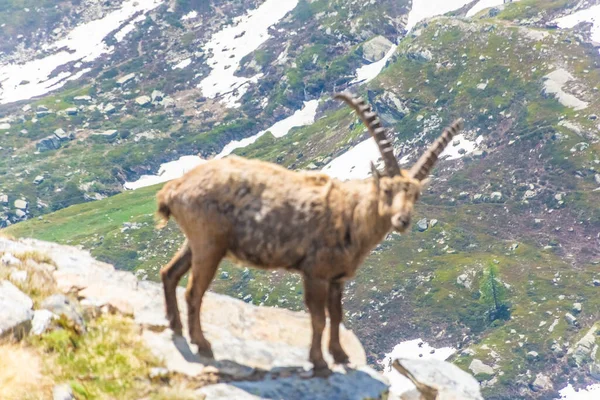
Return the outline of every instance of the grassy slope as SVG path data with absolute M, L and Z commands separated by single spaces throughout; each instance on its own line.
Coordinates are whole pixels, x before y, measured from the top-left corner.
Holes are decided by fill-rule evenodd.
M 453 175 L 444 163 L 437 171 L 438 179 L 418 209 L 417 214 L 442 221 L 429 231 L 390 238 L 368 259 L 347 292 L 346 307 L 350 325 L 359 333 L 371 356 L 379 356 L 400 340 L 426 334 L 429 338 L 444 330 L 441 341 L 454 345 L 462 341 L 477 353 L 458 357 L 455 362 L 466 368 L 473 356 L 500 366 L 505 375 L 498 376 L 499 384 L 488 390 L 487 396 L 515 396 L 518 381 L 530 382 L 526 372 L 546 371 L 552 374 L 556 383 L 584 372 L 566 369 L 567 360 L 549 350 L 554 343 L 573 342 L 582 334 L 567 325 L 563 317 L 577 300 L 585 305 L 580 321 L 584 328 L 599 319 L 600 301 L 591 281 L 599 275 L 591 257 L 580 251 L 573 257 L 568 255 L 598 227 L 600 212 L 591 174 L 574 180 L 575 172 L 599 157 L 598 144 L 593 144 L 584 152 L 569 152 L 582 139 L 557 124 L 561 115 L 589 130 L 596 128 L 584 113 L 575 113 L 540 95 L 541 79 L 558 62 L 590 87 L 598 80 L 594 56 L 585 46 L 577 45 L 567 33 L 552 33 L 550 37 L 533 43 L 523 40 L 517 28 L 486 20 L 464 26 L 474 30 L 466 35 L 464 27 L 433 23 L 417 38 L 408 38 L 401 44 L 398 58 L 370 88 L 378 95 L 385 89 L 407 99 L 412 113 L 397 123 L 394 130 L 408 137 L 421 127 L 415 116 L 441 115 L 444 121 L 461 114 L 491 142 L 493 152 L 483 160 L 466 163 Z M 156 279 L 156 270 L 172 255 L 182 239 L 173 225 L 162 231 L 153 230 L 154 187 L 123 194 L 92 204 L 79 205 L 9 228 L 8 233 L 82 245 L 95 255 L 126 269 L 143 268 L 150 277 Z M 239 152 L 244 155 L 277 161 L 291 167 L 302 167 L 333 154 L 361 132 L 349 131 L 350 114 L 346 111 L 332 112 L 311 127 L 297 130 L 282 140 L 266 139 Z M 222 266 L 230 278 L 216 280 L 214 290 L 242 297 L 252 295 L 247 301 L 301 308 L 301 286 L 297 277 Z M 478 285 L 484 265 L 497 261 L 502 281 L 510 285 L 508 299 L 512 306 L 512 320 L 488 326 L 485 317 L 486 305 L 478 296 Z M 462 190 L 487 193 L 500 189 L 508 199 L 504 204 L 482 204 L 450 199 Z M 524 204 L 519 184 L 533 182 L 536 186 L 568 191 L 565 205 L 558 205 L 551 192 L 540 189 L 540 196 Z M 437 59 L 428 63 L 408 56 L 418 47 L 429 48 Z M 472 274 L 473 286 L 468 290 L 455 284 L 462 273 Z M 533 218 L 540 216 L 563 227 L 556 232 L 552 222 L 531 228 Z M 525 354 L 533 349 L 541 355 L 540 361 L 528 361 Z M 138 222 L 140 228 L 121 231 L 124 222 Z M 578 58 L 564 61 L 553 59 L 552 54 L 565 54 Z M 598 97 L 590 97 L 590 113 L 598 108 Z M 568 224 L 575 224 L 574 239 L 565 234 Z M 489 79 L 489 90 L 481 91 L 475 85 Z M 560 321 L 552 333 L 546 329 L 556 319 Z M 440 67 L 434 61 L 448 61 L 451 67 Z M 532 148 L 544 164 L 536 164 Z M 537 171 L 533 177 L 517 171 Z M 562 140 L 553 139 L 556 132 L 564 136 Z M 515 251 L 509 249 L 513 243 L 520 244 Z M 501 118 L 500 111 L 514 118 Z M 488 62 L 477 61 L 482 54 Z

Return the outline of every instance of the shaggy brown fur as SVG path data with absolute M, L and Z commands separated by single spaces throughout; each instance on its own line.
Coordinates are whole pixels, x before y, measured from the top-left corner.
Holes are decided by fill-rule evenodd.
M 346 363 L 349 359 L 339 343 L 339 326 L 342 320 L 341 301 L 344 281 L 352 277 L 366 256 L 392 229 L 403 233 L 409 226 L 412 211 L 422 189 L 422 180 L 411 177 L 409 171 L 400 171 L 398 165 L 390 166 L 390 158 L 385 159 L 388 176 L 382 176 L 374 169 L 373 179 L 343 182 L 317 172 L 294 172 L 271 163 L 231 156 L 227 158 L 206 162 L 183 176 L 166 184 L 158 194 L 158 212 L 165 222 L 172 216 L 177 222 L 187 239 L 178 254 L 161 271 L 165 294 L 167 317 L 173 330 L 180 335 L 182 330 L 175 293 L 180 278 L 191 268 L 190 278 L 186 293 L 190 337 L 203 355 L 212 356 L 211 346 L 202 333 L 199 314 L 203 296 L 214 276 L 220 262 L 224 257 L 265 269 L 283 268 L 301 273 L 304 278 L 305 300 L 312 318 L 313 335 L 309 358 L 318 374 L 329 371 L 321 351 L 321 339 L 325 325 L 327 308 L 331 321 L 329 350 L 337 363 Z M 337 96 L 352 105 L 359 114 L 379 144 L 391 148 L 390 141 L 384 141 L 385 132 L 374 132 L 373 126 L 379 122 L 361 100 L 345 95 Z M 461 127 L 458 122 L 444 132 L 445 137 L 451 137 Z M 434 163 L 421 162 L 420 175 Z

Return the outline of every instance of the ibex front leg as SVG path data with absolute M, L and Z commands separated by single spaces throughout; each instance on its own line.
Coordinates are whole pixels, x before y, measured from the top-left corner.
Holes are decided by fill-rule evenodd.
M 329 371 L 327 364 L 323 358 L 322 349 L 322 336 L 326 322 L 325 309 L 329 285 L 329 281 L 304 276 L 305 297 L 305 301 L 311 315 L 312 329 L 312 341 L 309 356 L 309 360 L 314 364 L 315 375 L 321 376 L 328 375 Z
M 342 303 L 343 283 L 339 282 L 332 282 L 329 287 L 328 300 L 328 307 L 330 319 L 330 334 L 329 351 L 332 355 L 336 363 L 341 364 L 345 364 L 349 362 L 349 358 L 343 349 L 340 343 L 339 331 L 343 316 Z

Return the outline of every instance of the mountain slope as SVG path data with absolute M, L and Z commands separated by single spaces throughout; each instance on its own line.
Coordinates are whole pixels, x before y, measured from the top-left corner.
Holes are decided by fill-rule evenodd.
M 556 391 L 570 382 L 578 386 L 593 383 L 597 362 L 572 359 L 576 344 L 599 319 L 598 294 L 600 278 L 600 152 L 598 118 L 600 114 L 598 51 L 588 41 L 585 25 L 574 32 L 547 27 L 547 23 L 584 4 L 564 1 L 521 1 L 499 10 L 483 11 L 473 19 L 438 18 L 419 25 L 400 43 L 387 68 L 374 81 L 359 89 L 394 132 L 396 152 L 403 162 L 412 162 L 451 119 L 461 116 L 467 121 L 465 133 L 447 153 L 451 160 L 442 161 L 435 170 L 433 182 L 418 207 L 415 222 L 424 217 L 428 219 L 406 236 L 391 235 L 369 258 L 347 290 L 345 305 L 348 323 L 364 343 L 373 364 L 402 340 L 423 337 L 439 345 L 450 345 L 461 350 L 453 360 L 467 370 L 475 359 L 495 367 L 492 374 L 481 374 L 487 398 L 552 398 L 552 391 L 535 392 L 538 373 L 550 377 Z M 6 231 L 12 234 L 83 245 L 99 257 L 156 280 L 158 268 L 170 258 L 182 239 L 173 225 L 162 231 L 153 230 L 154 194 L 158 187 L 148 187 L 90 204 L 79 205 L 15 225 Z M 342 176 L 368 174 L 368 137 L 352 112 L 323 95 L 316 122 L 279 138 L 266 134 L 250 146 L 234 151 L 238 154 L 274 161 L 293 169 L 334 169 Z M 302 308 L 302 288 L 297 276 L 240 269 L 226 264 L 212 288 L 258 304 L 278 305 L 295 309 Z M 490 264 L 497 267 L 511 313 L 511 319 L 489 322 L 489 303 L 481 293 Z M 235 119 L 210 137 L 219 139 L 238 127 L 240 135 L 249 136 L 248 128 Z M 206 141 L 194 144 L 205 150 L 210 148 Z M 186 136 L 177 142 L 190 145 Z M 344 154 L 355 154 L 349 161 Z

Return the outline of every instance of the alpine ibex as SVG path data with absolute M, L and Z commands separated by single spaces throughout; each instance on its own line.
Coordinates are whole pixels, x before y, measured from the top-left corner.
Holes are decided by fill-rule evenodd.
M 348 357 L 339 342 L 339 326 L 342 320 L 342 296 L 344 281 L 352 277 L 366 256 L 393 229 L 402 233 L 409 227 L 414 204 L 418 200 L 424 181 L 440 154 L 456 132 L 462 128 L 462 120 L 454 121 L 410 170 L 401 170 L 393 152 L 393 147 L 376 115 L 364 101 L 345 93 L 334 96 L 350 105 L 358 114 L 379 146 L 385 166 L 385 174 L 380 174 L 372 164 L 373 177 L 364 180 L 340 181 L 318 172 L 295 172 L 271 163 L 234 156 L 206 162 L 183 176 L 167 183 L 158 193 L 158 215 L 165 224 L 172 215 L 188 240 L 170 262 L 161 269 L 166 305 L 166 314 L 172 330 L 181 336 L 182 328 L 176 297 L 176 288 L 181 277 L 192 268 L 186 293 L 190 338 L 202 355 L 212 357 L 211 345 L 203 335 L 199 314 L 203 296 L 213 279 L 220 262 L 225 257 L 263 269 L 282 268 L 303 273 L 305 301 L 311 316 L 313 336 L 309 356 L 317 374 L 328 373 L 328 368 L 321 351 L 321 340 L 326 321 L 326 307 L 331 321 L 329 349 L 336 363 L 348 363 Z

